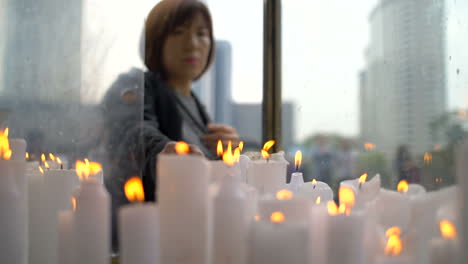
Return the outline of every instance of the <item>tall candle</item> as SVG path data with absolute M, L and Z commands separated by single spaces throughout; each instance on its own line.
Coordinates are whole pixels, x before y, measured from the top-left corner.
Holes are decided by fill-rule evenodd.
M 57 264 L 75 264 L 75 258 L 76 260 L 75 251 L 75 244 L 74 246 L 75 241 L 73 231 L 74 215 L 73 211 L 68 210 L 59 212 L 58 217 L 58 233 L 57 256 Z
M 110 198 L 108 193 L 100 183 L 94 179 L 83 180 L 79 189 L 75 192 L 74 196 L 76 199 L 76 207 L 74 229 L 76 255 L 81 263 L 108 264 L 110 255 Z
M 222 264 L 241 264 L 246 263 L 247 257 L 247 239 L 249 224 L 251 219 L 249 216 L 247 195 L 242 188 L 240 179 L 231 175 L 227 175 L 222 178 L 217 194 L 214 196 L 213 205 L 213 263 Z
M 253 223 L 251 227 L 249 242 L 249 257 L 248 264 L 266 263 L 273 264 L 300 264 L 309 263 L 309 238 L 306 226 L 297 223 L 293 223 L 286 221 L 285 216 L 280 212 L 274 212 L 269 219 L 261 220 Z
M 230 174 L 234 177 L 241 181 L 241 170 L 239 164 L 240 163 L 236 163 L 232 166 L 228 166 L 222 161 L 210 161 L 211 169 L 211 173 L 210 182 L 214 182 L 218 183 L 222 181 L 222 179 L 226 174 Z
M 157 206 L 151 203 L 143 204 L 144 199 L 143 186 L 139 178 L 131 178 L 125 185 L 125 192 L 128 200 L 134 203 L 120 208 L 119 213 L 119 222 L 120 256 L 122 264 L 130 264 L 134 263 L 143 264 L 149 264 L 160 263 L 159 240 L 159 211 Z
M 355 208 L 358 209 L 365 209 L 366 205 L 376 199 L 380 192 L 381 186 L 381 182 L 380 175 L 378 174 L 368 181 L 366 181 L 367 175 L 368 174 L 363 174 L 358 180 L 357 192 L 356 197 L 356 203 Z
M 400 237 L 401 233 L 401 229 L 398 227 L 393 227 L 388 229 L 386 233 L 387 238 L 384 244 L 384 249 L 379 250 L 377 259 L 375 263 L 378 264 L 413 264 L 414 258 L 410 255 L 407 254 L 407 252 L 403 253 L 403 250 L 406 249 L 404 244 Z
M 327 231 L 328 227 L 328 213 L 326 203 L 321 203 L 321 201 L 317 201 L 317 203 L 310 207 L 311 213 L 309 228 L 309 232 L 310 242 L 309 247 L 310 259 L 310 263 L 319 264 L 327 264 L 327 251 L 328 235 Z
M 46 213 L 43 209 L 45 198 L 45 194 L 43 189 L 44 183 L 44 171 L 38 168 L 38 163 L 36 163 L 35 170 L 31 171 L 28 177 L 28 205 L 29 209 L 28 218 L 29 247 L 29 264 L 40 264 L 48 262 L 44 260 L 44 253 L 42 250 L 42 239 L 44 231 L 42 225 L 45 221 Z
M 249 157 L 245 155 L 241 155 L 239 160 L 239 164 L 241 173 L 241 179 L 243 183 L 247 183 L 247 169 L 248 165 L 251 161 Z
M 3 241 L 0 247 L 0 263 L 12 263 L 27 264 L 27 246 L 26 242 L 27 232 L 27 221 L 22 221 L 23 214 L 23 210 L 22 206 L 23 200 L 16 181 L 16 171 L 12 165 L 15 161 L 2 160 L 0 156 L 0 177 L 1 181 L 0 188 L 0 236 Z
M 158 200 L 160 208 L 161 252 L 161 263 L 173 264 L 174 263 L 184 263 L 203 264 L 207 262 L 208 258 L 208 205 L 209 181 L 210 169 L 209 162 L 202 157 L 190 155 L 160 154 L 158 158 L 158 184 L 156 185 L 158 189 Z M 183 153 L 188 153 L 188 147 L 179 148 L 177 144 L 175 148 L 179 150 Z M 182 152 L 185 148 L 187 152 Z
M 409 197 L 404 194 L 397 192 L 384 189 L 381 189 L 380 193 L 377 198 L 375 204 L 375 209 L 378 216 L 378 222 L 385 230 L 393 226 L 398 226 L 402 228 L 406 232 L 409 226 L 411 218 L 411 205 L 409 199 Z
M 34 235 L 36 236 L 30 246 L 34 258 L 32 259 L 33 263 L 47 263 L 52 264 L 57 263 L 58 231 L 58 212 L 66 210 L 72 210 L 71 198 L 74 191 L 79 185 L 79 181 L 75 171 L 69 170 L 46 170 L 38 186 L 40 193 L 38 197 L 40 203 L 33 206 L 39 206 L 39 219 L 31 220 L 38 226 L 33 227 L 35 231 Z

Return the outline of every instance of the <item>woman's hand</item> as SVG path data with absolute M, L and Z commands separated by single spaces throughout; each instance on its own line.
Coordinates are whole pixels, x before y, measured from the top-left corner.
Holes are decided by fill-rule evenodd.
M 225 125 L 209 123 L 207 127 L 209 132 L 209 134 L 202 137 L 202 140 L 206 146 L 210 148 L 213 153 L 216 153 L 216 149 L 218 140 L 222 140 L 224 149 L 225 149 L 229 141 L 231 141 L 234 147 L 238 145 L 239 141 L 239 136 L 235 128 Z
M 167 143 L 163 150 L 162 149 L 161 153 L 166 154 L 176 154 L 175 147 L 177 143 L 177 142 L 172 141 L 172 142 Z M 189 154 L 192 155 L 200 156 L 204 156 L 203 152 L 200 150 L 198 146 L 191 144 L 189 146 Z

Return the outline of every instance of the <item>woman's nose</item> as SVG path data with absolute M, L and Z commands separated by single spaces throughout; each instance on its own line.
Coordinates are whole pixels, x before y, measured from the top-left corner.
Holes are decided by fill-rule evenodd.
M 196 33 L 188 33 L 186 37 L 185 44 L 186 48 L 191 49 L 197 48 L 199 45 L 199 41 Z

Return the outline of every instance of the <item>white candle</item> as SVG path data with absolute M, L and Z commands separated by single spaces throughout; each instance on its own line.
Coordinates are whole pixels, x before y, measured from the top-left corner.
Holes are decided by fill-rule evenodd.
M 348 215 L 342 214 L 329 216 L 328 223 L 328 245 L 327 264 L 341 264 L 345 263 L 350 264 L 362 264 L 365 258 L 364 238 L 365 236 L 365 217 L 363 213 L 355 211 Z
M 45 221 L 46 212 L 43 209 L 45 198 L 45 194 L 43 189 L 44 183 L 44 176 L 41 172 L 38 167 L 38 163 L 36 161 L 35 170 L 31 170 L 28 179 L 28 205 L 29 209 L 28 216 L 29 250 L 29 264 L 36 264 L 47 263 L 44 259 L 44 252 L 40 249 L 42 249 L 42 241 L 43 231 L 42 225 Z
M 247 257 L 247 238 L 250 220 L 247 196 L 240 183 L 240 179 L 227 174 L 221 181 L 220 186 L 217 193 L 214 197 L 213 204 L 213 252 L 213 263 L 222 264 L 241 264 L 246 263 Z
M 253 223 L 251 227 L 249 242 L 249 258 L 248 263 L 253 264 L 263 263 L 274 264 L 300 264 L 309 263 L 309 238 L 306 226 L 295 223 L 291 223 L 286 220 L 281 212 L 275 212 L 271 217 L 272 219 L 261 220 Z
M 38 201 L 31 206 L 39 206 L 38 210 L 40 210 L 39 215 L 33 214 L 33 217 L 40 217 L 32 220 L 35 226 L 33 227 L 34 231 L 32 235 L 36 236 L 30 246 L 30 250 L 34 258 L 32 258 L 33 263 L 48 263 L 52 264 L 57 263 L 58 231 L 58 212 L 66 210 L 72 210 L 71 198 L 74 191 L 79 185 L 79 181 L 75 171 L 69 170 L 46 170 L 44 175 L 38 175 L 44 179 L 34 179 L 35 183 L 29 185 L 39 184 L 31 187 L 38 188 L 40 193 L 37 197 Z
M 122 264 L 132 264 L 130 263 L 147 264 L 160 263 L 159 242 L 159 211 L 156 205 L 152 203 L 143 204 L 144 198 L 143 186 L 141 180 L 136 177 L 127 181 L 124 188 L 127 199 L 134 203 L 123 207 L 119 211 L 119 233 L 120 259 Z
M 74 195 L 76 199 L 76 207 L 74 229 L 74 233 L 76 245 L 76 255 L 81 263 L 108 264 L 110 255 L 110 198 L 108 193 L 101 184 L 94 179 L 82 181 L 81 185 Z
M 17 163 L 20 161 L 14 161 L 2 160 L 0 156 L 0 177 L 1 181 L 0 188 L 0 236 L 3 241 L 0 247 L 0 263 L 10 263 L 27 264 L 27 220 L 23 219 L 25 218 L 23 205 L 24 203 L 24 197 L 22 197 L 17 184 L 16 177 L 18 176 L 13 163 Z
M 461 217 L 461 223 L 464 223 L 461 227 L 461 248 L 468 249 L 468 211 L 466 208 L 468 208 L 468 177 L 467 179 L 468 171 L 468 139 L 464 139 L 466 140 L 460 145 L 458 150 L 456 154 L 456 174 L 457 178 L 460 188 L 460 208 L 464 208 L 466 209 L 461 211 L 460 215 Z M 468 250 L 463 250 L 463 255 L 462 259 L 467 261 L 468 257 Z
M 409 184 L 408 190 L 407 194 L 410 196 L 417 196 L 426 194 L 426 190 L 422 185 L 416 184 Z
M 458 264 L 461 259 L 461 255 L 460 246 L 458 241 L 457 234 L 455 226 L 452 222 L 446 220 L 442 220 L 439 225 L 442 236 L 440 237 L 434 238 L 431 242 L 430 250 L 431 254 L 431 264 Z
M 360 183 L 358 178 L 358 184 L 356 198 L 356 203 L 355 208 L 358 209 L 365 209 L 366 205 L 376 199 L 380 192 L 381 186 L 381 181 L 379 173 L 370 180 L 366 182 L 365 179 L 367 177 L 367 173 L 360 177 L 361 181 Z
M 156 185 L 158 189 L 158 200 L 160 208 L 161 240 L 161 263 L 173 264 L 174 263 L 184 263 L 203 264 L 207 262 L 208 258 L 208 202 L 210 169 L 209 162 L 202 157 L 189 155 L 180 155 L 160 154 L 158 158 L 158 184 Z
M 26 147 L 26 141 L 23 139 L 10 139 L 10 148 L 12 151 L 12 153 L 11 160 L 20 161 L 25 161 Z
M 260 195 L 271 193 L 275 193 L 280 190 L 285 188 L 286 182 L 287 163 L 283 161 L 267 160 L 257 160 L 249 163 L 249 166 L 247 170 L 247 183 L 255 187 L 258 191 Z
M 378 216 L 378 222 L 385 230 L 393 226 L 398 226 L 407 232 L 411 218 L 411 205 L 408 196 L 404 194 L 397 192 L 384 189 L 381 189 L 380 193 L 377 198 L 375 204 L 375 209 Z
M 251 161 L 249 157 L 245 155 L 241 155 L 239 160 L 239 164 L 241 173 L 241 178 L 243 183 L 247 183 L 247 169 L 248 165 Z
M 315 202 L 319 196 L 320 198 L 322 203 L 326 204 L 329 201 L 333 200 L 333 192 L 332 190 L 327 183 L 314 180 L 312 182 L 308 182 L 301 185 L 298 192 L 298 196 L 299 196 L 311 201 L 311 202 L 315 203 Z
M 61 211 L 58 215 L 58 230 L 57 263 L 60 264 L 76 264 L 73 262 L 76 258 L 75 253 L 75 247 L 74 243 L 75 241 L 73 231 L 74 215 L 73 211 Z
M 210 161 L 211 169 L 211 173 L 210 182 L 213 183 L 219 183 L 225 175 L 229 174 L 232 175 L 240 181 L 241 181 L 241 171 L 239 163 L 236 163 L 232 166 L 228 166 L 222 161 Z
M 299 191 L 299 189 L 304 182 L 303 174 L 300 172 L 298 172 L 299 169 L 302 162 L 302 153 L 301 151 L 297 151 L 295 155 L 295 166 L 296 172 L 292 173 L 289 185 L 288 184 L 288 189 L 290 189 L 293 193 L 297 194 Z
M 310 263 L 319 264 L 327 264 L 327 256 L 326 252 L 327 250 L 328 236 L 327 231 L 328 227 L 328 213 L 327 208 L 325 203 L 321 203 L 319 204 L 314 204 L 311 208 L 311 220 L 309 225 L 309 231 L 310 243 L 309 247 L 310 257 Z
M 276 197 L 266 197 L 259 201 L 259 216 L 261 220 L 268 220 L 273 213 L 279 211 L 285 216 L 285 222 L 292 223 L 301 224 L 305 225 L 310 223 L 310 209 L 311 203 L 307 200 L 300 197 L 293 197 L 293 193 L 288 190 L 280 190 L 276 195 Z

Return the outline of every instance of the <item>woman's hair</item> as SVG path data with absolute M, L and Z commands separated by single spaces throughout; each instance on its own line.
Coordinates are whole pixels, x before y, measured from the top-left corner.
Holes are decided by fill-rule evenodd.
M 167 78 L 163 63 L 163 57 L 162 55 L 164 43 L 169 35 L 178 27 L 192 20 L 197 13 L 201 14 L 205 20 L 209 30 L 209 35 L 211 43 L 211 47 L 209 53 L 207 63 L 203 71 L 196 79 L 202 76 L 206 71 L 213 61 L 215 46 L 214 40 L 211 14 L 206 5 L 198 0 L 163 0 L 152 9 L 147 18 L 145 28 L 145 64 L 149 70 L 160 74 L 163 79 Z

